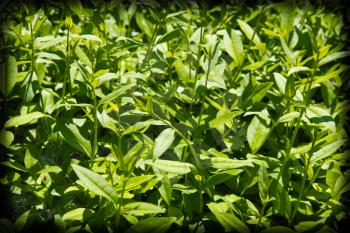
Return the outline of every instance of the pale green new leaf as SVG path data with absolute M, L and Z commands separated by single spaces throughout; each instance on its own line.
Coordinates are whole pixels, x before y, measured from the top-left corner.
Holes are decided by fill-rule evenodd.
M 261 41 L 256 32 L 254 33 L 254 31 L 252 27 L 247 23 L 242 20 L 238 19 L 237 20 L 238 24 L 240 28 L 249 40 L 251 40 L 257 45 L 261 43 Z M 254 38 L 253 37 L 254 34 Z
M 145 163 L 151 165 L 160 170 L 166 172 L 176 174 L 186 174 L 192 171 L 190 170 L 192 169 L 196 170 L 195 169 L 194 165 L 190 163 L 176 161 L 168 160 L 161 160 L 159 159 L 153 162 L 149 160 L 146 160 Z
M 58 166 L 49 166 L 45 168 L 44 168 L 37 172 L 37 174 L 52 173 L 58 173 L 62 171 L 62 170 L 63 169 Z
M 62 219 L 66 221 L 67 220 L 69 220 L 74 221 L 72 220 L 78 221 L 85 220 L 93 215 L 94 211 L 90 209 L 84 208 L 77 208 L 65 213 L 62 217 Z
M 140 176 L 136 176 L 128 178 L 127 179 L 125 182 L 125 187 L 123 188 L 127 191 L 135 189 L 140 188 L 142 184 L 143 184 L 150 181 L 150 180 L 154 178 L 154 175 L 144 175 Z M 116 187 L 117 192 L 122 190 L 122 184 L 121 184 Z
M 102 41 L 99 37 L 95 35 L 86 34 L 84 35 L 80 35 L 80 38 L 92 41 L 96 41 L 100 43 L 102 43 Z
M 175 132 L 173 129 L 169 128 L 168 128 L 164 130 L 163 130 L 155 140 L 153 152 L 153 159 L 155 160 L 159 158 L 171 145 L 173 142 L 175 138 Z
M 312 70 L 308 67 L 302 66 L 298 66 L 296 67 L 292 67 L 288 72 L 288 76 L 289 76 L 294 73 L 305 71 L 310 71 Z
M 5 124 L 4 127 L 7 128 L 8 128 L 12 127 L 17 126 L 15 127 L 27 124 L 34 124 L 39 118 L 46 117 L 50 117 L 40 112 L 32 112 L 30 113 L 21 115 L 10 118 Z
M 9 148 L 14 139 L 14 134 L 10 131 L 4 130 L 4 129 L 0 131 L 0 144 L 1 144 L 7 148 Z
M 290 112 L 282 116 L 278 119 L 278 122 L 282 123 L 287 122 L 289 122 L 296 118 L 297 118 L 301 115 L 300 114 L 299 112 Z
M 231 57 L 237 64 L 241 64 L 243 61 L 244 57 L 243 48 L 243 44 L 240 36 L 233 30 L 231 30 L 231 38 L 225 29 L 224 31 L 223 29 L 223 47 Z
M 287 81 L 285 77 L 280 74 L 280 73 L 275 72 L 273 73 L 275 81 L 278 87 L 281 92 L 281 93 L 285 94 L 285 89 Z
M 248 166 L 248 167 L 252 167 L 254 166 L 252 162 L 248 160 L 243 160 L 233 159 L 221 157 L 212 157 L 210 160 L 211 163 L 214 168 L 219 169 L 225 170 L 229 169 L 233 169 L 240 168 Z
M 248 142 L 253 154 L 257 152 L 264 143 L 266 140 L 269 133 L 270 128 L 269 130 L 270 119 L 268 118 L 268 114 L 267 112 L 265 113 L 266 117 L 263 118 L 258 115 L 255 115 L 252 120 L 248 127 L 247 132 L 247 138 Z

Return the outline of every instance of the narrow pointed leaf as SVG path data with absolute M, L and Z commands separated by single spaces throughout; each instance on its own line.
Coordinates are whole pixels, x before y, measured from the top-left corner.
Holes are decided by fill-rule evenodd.
M 99 101 L 98 105 L 101 105 L 107 102 L 113 101 L 113 100 L 117 98 L 123 94 L 128 90 L 132 88 L 135 84 L 129 84 L 125 86 L 123 86 L 121 87 L 104 97 Z
M 17 68 L 16 58 L 12 56 L 8 56 L 5 62 L 1 64 L 0 65 L 0 90 L 3 95 L 7 97 L 10 93 L 16 84 L 18 71 Z
M 116 192 L 112 186 L 100 175 L 86 168 L 79 165 L 73 164 L 71 165 L 76 174 L 83 184 L 92 192 L 93 192 L 98 195 L 102 196 L 106 198 L 114 203 L 117 203 L 118 197 L 117 193 Z
M 5 128 L 11 128 L 9 127 L 19 126 L 27 124 L 32 124 L 37 122 L 35 121 L 42 117 L 46 116 L 48 116 L 40 112 L 32 112 L 30 113 L 18 116 L 13 117 L 8 120 L 5 124 Z
M 257 152 L 264 143 L 266 141 L 269 131 L 269 127 L 270 119 L 266 117 L 264 118 L 260 117 L 259 115 L 255 115 L 252 120 L 248 127 L 247 132 L 247 138 L 248 142 L 253 154 Z
M 155 140 L 153 152 L 153 159 L 155 160 L 159 158 L 171 145 L 175 138 L 175 132 L 173 129 L 169 128 L 163 130 Z

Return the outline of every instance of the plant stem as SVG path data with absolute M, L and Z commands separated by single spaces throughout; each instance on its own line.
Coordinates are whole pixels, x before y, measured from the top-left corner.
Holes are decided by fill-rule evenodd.
M 94 72 L 95 66 L 96 60 L 95 62 L 94 55 L 92 46 L 90 43 L 90 49 L 92 56 L 92 73 L 90 79 L 91 83 L 90 85 L 92 89 L 92 96 L 93 106 L 92 110 L 93 120 L 93 131 L 92 146 L 91 163 L 91 167 L 95 159 L 97 153 L 98 147 L 98 127 L 97 108 L 97 101 L 94 78 Z
M 116 221 L 117 229 L 118 229 L 120 224 L 121 210 L 123 203 L 124 194 L 126 185 L 125 179 L 123 174 L 122 179 L 122 189 L 121 196 L 119 200 L 117 213 L 116 217 Z
M 261 222 L 262 218 L 262 216 L 263 216 L 267 205 L 267 201 L 265 201 L 267 200 L 263 201 L 263 205 L 260 211 L 258 222 L 255 228 L 254 232 L 257 232 L 257 230 Z
M 303 196 L 304 192 L 305 185 L 307 173 L 310 163 L 310 156 L 308 156 L 304 172 L 302 182 L 301 188 L 299 194 L 296 205 L 295 206 L 293 210 L 293 212 L 291 216 L 290 223 L 291 224 L 292 224 L 295 216 L 297 212 L 299 205 L 300 202 Z M 311 147 L 310 154 L 311 156 L 313 153 L 317 137 L 318 127 L 317 127 L 315 128 L 314 129 L 314 133 Z
M 193 93 L 193 99 L 190 105 L 190 112 L 192 113 L 193 104 L 194 104 L 196 100 L 195 101 L 196 86 L 198 79 L 199 70 L 200 66 L 200 62 L 201 50 L 201 46 L 203 42 L 204 36 L 203 28 L 204 22 L 203 22 L 205 15 L 206 17 L 206 12 L 200 10 L 200 16 L 201 14 L 200 20 L 201 18 L 200 33 L 200 38 L 199 42 L 198 47 L 196 58 L 196 62 L 195 73 L 194 78 L 195 78 L 194 82 Z
M 98 143 L 98 127 L 97 110 L 97 103 L 95 89 L 94 85 L 92 85 L 93 91 L 92 89 L 93 101 L 93 111 L 94 127 L 93 134 L 92 149 L 91 162 L 92 164 L 95 158 L 97 153 Z
M 144 59 L 142 63 L 142 69 L 146 64 L 146 62 L 148 62 L 149 57 L 154 45 L 155 40 L 158 33 L 160 27 L 163 23 L 166 17 L 170 4 L 169 3 L 167 9 L 166 7 L 166 12 L 163 14 L 162 14 L 161 18 L 156 25 L 153 31 L 152 35 L 151 40 L 147 49 L 147 51 Z

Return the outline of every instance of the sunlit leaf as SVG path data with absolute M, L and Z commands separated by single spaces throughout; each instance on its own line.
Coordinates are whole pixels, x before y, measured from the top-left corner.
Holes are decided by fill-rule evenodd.
M 98 195 L 100 195 L 106 198 L 115 203 L 117 203 L 119 197 L 113 187 L 109 184 L 106 181 L 102 176 L 86 168 L 76 164 L 71 164 L 72 167 L 78 177 L 88 189 Z

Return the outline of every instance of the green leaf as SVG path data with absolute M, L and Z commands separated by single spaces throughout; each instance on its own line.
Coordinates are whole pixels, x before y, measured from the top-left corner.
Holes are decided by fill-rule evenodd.
M 273 195 L 275 198 L 275 200 L 273 200 L 273 205 L 280 215 L 289 220 L 290 220 L 291 214 L 291 201 L 287 190 L 279 183 L 277 183 L 277 188 L 273 188 L 272 190 Z
M 132 173 L 133 170 L 137 161 L 139 160 L 139 158 L 142 154 L 147 148 L 144 143 L 140 142 L 139 142 L 134 146 L 121 158 L 118 158 L 119 162 L 121 163 L 120 159 L 121 160 L 122 158 L 123 162 L 124 166 L 120 168 L 127 174 Z
M 248 127 L 247 132 L 247 138 L 248 142 L 253 154 L 257 152 L 264 143 L 266 140 L 269 133 L 269 129 L 270 119 L 269 119 L 267 111 L 263 111 L 264 118 L 258 115 L 255 115 L 252 120 Z
M 240 28 L 249 40 L 251 40 L 257 45 L 261 43 L 261 41 L 256 32 L 255 34 L 253 28 L 251 28 L 251 26 L 242 20 L 238 19 L 237 20 L 238 24 Z M 254 34 L 254 39 L 253 37 Z
M 169 128 L 168 128 L 164 130 L 163 130 L 155 140 L 153 152 L 153 159 L 155 160 L 159 158 L 171 145 L 173 142 L 175 138 L 175 132 L 173 129 Z
M 80 132 L 78 126 L 72 123 L 68 123 L 64 124 L 60 122 L 58 125 L 60 134 L 65 141 L 74 148 L 84 153 L 88 156 L 90 157 L 92 152 L 92 149 L 90 141 L 83 136 Z
M 34 49 L 37 49 L 42 50 L 47 49 L 51 47 L 59 45 L 61 43 L 66 41 L 66 38 L 64 37 L 59 37 L 61 36 L 56 37 L 52 35 L 48 35 L 50 36 L 37 37 L 34 42 Z
M 127 128 L 122 134 L 122 135 L 126 135 L 135 132 L 143 132 L 151 125 L 165 125 L 165 123 L 159 120 L 150 119 L 146 121 L 139 121 L 135 124 Z
M 192 194 L 198 192 L 198 191 L 195 187 L 187 185 L 182 185 L 184 184 L 175 183 L 177 184 L 172 185 L 172 187 L 174 190 L 178 190 L 185 194 Z
M 145 202 L 133 202 L 124 205 L 122 210 L 124 214 L 125 213 L 131 215 L 139 216 L 143 216 L 149 214 L 157 214 L 164 213 L 166 212 L 164 208 L 158 206 L 151 203 Z
M 62 171 L 62 169 L 60 167 L 56 166 L 49 166 L 45 168 L 40 170 L 40 171 L 37 172 L 37 174 L 52 173 L 58 173 Z
M 154 178 L 154 175 L 144 175 L 140 176 L 137 176 L 128 178 L 125 182 L 125 191 L 127 191 L 135 189 L 140 188 L 141 184 L 145 184 L 144 183 L 149 181 Z M 121 191 L 123 185 L 121 184 L 116 187 L 117 192 L 118 191 Z
M 178 38 L 182 35 L 180 30 L 177 28 L 172 31 L 168 32 L 161 36 L 157 42 L 157 44 L 164 43 L 176 38 Z
M 232 169 L 241 168 L 247 166 L 252 167 L 254 166 L 252 162 L 248 160 L 243 160 L 233 159 L 221 157 L 212 157 L 210 160 L 211 163 L 214 168 L 219 169 L 225 170 Z
M 145 163 L 151 165 L 160 170 L 166 172 L 176 174 L 186 174 L 192 171 L 191 170 L 191 169 L 195 169 L 194 165 L 190 163 L 176 161 L 168 160 L 163 160 L 159 159 L 153 162 L 149 160 L 146 160 Z
M 8 96 L 14 87 L 16 83 L 17 79 L 18 71 L 17 67 L 16 58 L 12 56 L 8 56 L 5 62 L 1 64 L 0 65 L 0 90 L 2 94 L 6 97 Z
M 279 73 L 275 72 L 273 73 L 274 75 L 275 81 L 278 87 L 281 92 L 281 93 L 285 94 L 285 90 L 287 81 L 287 79 Z
M 303 232 L 312 230 L 313 228 L 321 224 L 323 225 L 325 220 L 321 219 L 317 221 L 306 221 L 300 222 L 296 225 L 295 226 L 295 230 L 296 228 L 297 232 Z
M 98 83 L 97 87 L 98 86 L 100 86 L 106 82 L 116 79 L 118 79 L 118 75 L 115 73 L 105 73 L 101 75 L 95 78 L 97 79 L 95 79 Z
M 315 162 L 326 158 L 330 156 L 336 152 L 346 141 L 347 140 L 343 139 L 334 142 L 322 147 L 321 149 L 317 151 L 312 155 L 310 159 L 310 163 L 315 163 Z
M 283 3 L 276 4 L 276 8 L 280 15 L 280 29 L 284 37 L 287 38 L 290 32 L 293 28 L 294 21 L 296 20 L 296 13 L 294 5 L 289 2 L 281 2 Z
M 212 128 L 216 128 L 224 124 L 226 124 L 230 123 L 232 119 L 239 115 L 243 113 L 243 111 L 235 111 L 233 112 L 226 112 L 222 115 L 214 119 L 209 122 L 209 126 Z
M 12 143 L 14 139 L 14 135 L 11 131 L 7 131 L 3 129 L 3 130 L 0 131 L 0 144 L 1 144 L 7 148 L 10 148 L 11 144 Z
M 24 164 L 27 169 L 29 169 L 39 162 L 32 154 L 33 153 L 32 151 L 33 149 L 29 146 L 26 150 L 24 158 Z
M 194 70 L 190 69 L 189 71 L 189 66 L 184 64 L 180 59 L 174 61 L 173 64 L 177 73 L 179 79 L 184 82 L 186 83 L 191 82 L 193 82 L 194 76 L 195 78 L 195 74 Z
M 345 57 L 350 55 L 350 51 L 343 51 L 341 52 L 336 52 L 326 56 L 327 57 L 322 58 L 318 63 L 318 65 L 319 67 L 332 61 L 338 59 Z
M 290 112 L 282 116 L 278 119 L 278 122 L 282 123 L 287 122 L 289 122 L 296 118 L 297 118 L 301 115 L 300 114 L 299 112 Z
M 67 220 L 76 221 L 80 221 L 85 220 L 90 217 L 93 216 L 94 211 L 90 209 L 84 208 L 76 208 L 78 209 L 74 209 L 66 213 L 62 216 L 62 218 L 65 222 Z
M 172 196 L 172 192 L 171 183 L 167 175 L 165 173 L 162 177 L 162 184 L 158 189 L 159 192 L 166 203 L 170 206 L 170 204 Z
M 292 67 L 288 72 L 288 76 L 292 75 L 291 74 L 303 71 L 310 71 L 312 70 L 308 67 L 302 66 L 298 66 L 296 67 Z
M 294 64 L 296 63 L 296 53 L 293 53 L 290 49 L 285 41 L 281 36 L 280 39 L 283 50 L 287 57 L 293 65 Z
M 266 167 L 266 164 L 265 166 L 263 162 L 260 166 L 258 173 L 258 180 L 259 194 L 261 198 L 261 199 L 266 201 L 268 198 L 268 192 L 269 192 L 268 188 L 269 179 Z
M 61 215 L 59 214 L 55 214 L 54 219 L 55 226 L 57 230 L 57 233 L 62 233 L 66 232 L 66 226 L 64 221 L 63 220 Z
M 222 183 L 230 179 L 232 179 L 232 177 L 237 175 L 243 171 L 244 170 L 238 169 L 233 169 L 231 170 L 227 170 L 221 171 L 209 177 L 209 178 L 206 183 L 206 187 L 207 185 L 208 187 L 212 185 L 214 186 Z
M 153 218 L 148 218 L 140 221 L 136 224 L 129 228 L 126 232 L 127 233 L 166 233 L 174 222 L 176 221 L 176 217 L 155 217 Z
M 223 50 L 224 48 L 227 52 L 236 63 L 238 65 L 243 63 L 244 57 L 243 48 L 243 44 L 240 36 L 233 30 L 231 30 L 231 38 L 225 29 L 224 31 L 223 29 Z
M 86 54 L 83 49 L 78 46 L 76 46 L 75 51 L 75 52 L 78 57 L 82 62 L 84 64 L 91 68 L 92 68 L 92 64 L 89 58 Z
M 30 217 L 32 210 L 28 210 L 23 213 L 17 218 L 15 222 L 15 226 L 16 232 L 21 232 L 21 231 L 26 225 L 30 223 Z
M 81 182 L 88 188 L 88 189 L 96 194 L 104 197 L 116 204 L 117 204 L 118 198 L 119 198 L 116 192 L 112 186 L 100 175 L 84 167 L 74 164 L 71 165 Z
M 15 127 L 27 124 L 34 124 L 40 118 L 45 116 L 46 117 L 51 117 L 40 112 L 32 112 L 30 113 L 18 116 L 13 117 L 8 120 L 3 127 L 8 128 L 12 127 L 17 126 Z
M 85 39 L 91 41 L 96 41 L 100 43 L 102 43 L 101 37 L 100 39 L 98 36 L 89 34 L 84 34 L 86 35 L 80 35 L 80 38 Z
M 46 58 L 52 60 L 61 60 L 62 58 L 56 54 L 52 53 L 45 52 L 41 52 L 37 54 L 38 58 Z
M 136 22 L 140 29 L 150 38 L 152 37 L 153 31 L 155 26 L 149 21 L 145 18 L 144 14 L 140 12 L 136 12 L 135 17 L 136 15 Z
M 267 61 L 268 60 L 260 60 L 262 61 L 258 61 L 250 64 L 243 67 L 243 70 L 247 70 L 249 71 L 258 69 L 264 65 Z
M 121 87 L 104 97 L 99 101 L 98 105 L 101 105 L 107 102 L 111 102 L 113 100 L 117 98 L 123 94 L 128 90 L 134 86 L 136 85 L 134 84 L 129 84 L 125 86 L 123 86 Z
M 252 96 L 252 102 L 253 104 L 259 102 L 266 94 L 270 89 L 273 84 L 272 82 L 268 82 L 264 83 L 260 83 L 254 90 L 254 92 Z
M 223 210 L 220 204 L 211 202 L 212 203 L 207 204 L 207 205 L 212 213 L 214 214 L 216 218 L 219 222 L 224 228 L 226 233 L 227 232 L 233 232 L 237 231 L 241 233 L 249 233 L 250 231 L 248 227 L 238 218 L 232 213 L 225 213 L 225 210 Z

